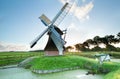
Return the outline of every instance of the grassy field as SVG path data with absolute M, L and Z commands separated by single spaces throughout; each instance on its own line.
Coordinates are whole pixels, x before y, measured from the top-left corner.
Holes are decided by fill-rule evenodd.
M 107 51 L 100 51 L 96 52 L 66 52 L 66 55 L 77 55 L 90 58 L 94 58 L 95 53 L 96 54 L 100 54 L 100 53 L 104 54 L 108 54 L 115 58 L 120 58 L 120 52 Z
M 42 52 L 0 52 L 0 66 L 8 65 L 12 64 L 16 64 L 25 59 L 32 56 L 42 56 L 45 54 Z M 66 52 L 65 55 L 76 55 L 90 58 L 94 58 L 94 55 L 100 53 L 105 53 L 109 54 L 114 57 L 116 58 L 120 58 L 120 52 L 107 52 L 101 51 L 103 52 Z
M 43 52 L 0 52 L 0 66 L 3 66 L 12 64 L 16 64 L 29 57 L 34 56 L 43 56 Z

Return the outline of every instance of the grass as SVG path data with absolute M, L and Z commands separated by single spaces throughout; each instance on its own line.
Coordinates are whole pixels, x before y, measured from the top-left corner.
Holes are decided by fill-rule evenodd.
M 39 56 L 43 55 L 43 52 L 0 52 L 0 66 L 11 65 L 12 64 L 16 64 L 29 57 L 34 56 Z
M 0 66 L 8 65 L 12 64 L 16 64 L 25 59 L 32 56 L 43 56 L 43 52 L 0 52 Z M 107 51 L 103 52 L 105 51 L 101 52 L 66 52 L 66 55 L 77 55 L 90 58 L 94 58 L 94 55 L 100 53 L 104 53 L 111 54 L 113 57 L 120 58 L 120 52 L 113 52 L 109 51 L 111 52 L 105 52 Z
M 79 56 L 58 56 L 54 57 L 42 57 L 36 58 L 31 62 L 28 64 L 33 66 L 30 68 L 33 69 L 48 70 L 55 69 L 66 68 L 78 66 L 81 68 L 85 68 L 85 65 L 90 67 L 92 69 L 93 68 L 94 69 L 96 65 L 97 67 L 98 63 L 98 62 L 93 59 Z M 109 69 L 111 71 L 118 69 L 120 67 L 120 63 L 109 62 L 105 62 L 104 64 L 103 62 L 103 68 L 105 69 Z
M 77 65 L 77 64 L 72 62 L 72 61 L 69 60 L 69 58 L 63 57 L 58 58 L 60 57 L 39 57 L 41 58 L 36 58 L 36 59 L 32 61 L 32 66 L 33 64 L 32 69 L 38 69 L 45 70 L 58 69 L 62 68 L 73 67 Z
M 66 55 L 79 55 L 85 57 L 94 58 L 94 55 L 97 54 L 104 53 L 105 54 L 109 54 L 113 57 L 118 58 L 120 58 L 120 52 L 107 51 L 101 51 L 95 52 L 89 51 L 91 52 L 87 51 L 89 52 L 66 52 Z
M 68 68 L 79 66 L 82 68 L 84 68 L 84 63 L 86 62 L 93 61 L 91 59 L 77 56 L 57 56 L 59 57 L 55 56 L 57 57 L 40 57 L 33 60 L 33 61 L 28 64 L 33 66 L 31 68 L 31 69 L 35 69 L 46 70 L 51 70 L 55 69 Z
M 104 64 L 102 65 L 104 69 L 109 69 L 110 71 L 114 71 L 118 69 L 119 67 L 120 69 L 120 63 L 112 62 L 104 62 L 106 63 L 102 63 Z
M 104 79 L 120 79 L 120 68 L 115 71 L 113 71 L 109 73 L 106 75 L 105 75 Z
M 105 69 L 107 69 L 112 70 L 107 74 L 105 75 L 104 79 L 120 79 L 120 63 L 109 62 L 105 62 L 103 65 L 104 70 Z

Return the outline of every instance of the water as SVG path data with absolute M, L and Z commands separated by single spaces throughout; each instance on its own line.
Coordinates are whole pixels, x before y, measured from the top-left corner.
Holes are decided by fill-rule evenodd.
M 88 75 L 84 75 L 87 73 L 87 70 L 80 70 L 82 69 L 67 71 L 61 72 L 49 74 L 36 74 L 31 72 L 30 70 L 21 68 L 9 68 L 7 69 L 0 69 L 0 79 L 103 79 L 104 76 L 102 75 L 90 75 L 92 74 Z
M 120 59 L 111 59 L 111 62 L 116 62 L 120 63 Z

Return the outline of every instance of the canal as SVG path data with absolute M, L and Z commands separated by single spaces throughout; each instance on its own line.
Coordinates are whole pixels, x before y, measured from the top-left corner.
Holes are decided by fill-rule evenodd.
M 80 70 L 82 69 L 67 71 L 62 72 L 47 74 L 36 74 L 31 72 L 30 70 L 21 68 L 10 68 L 6 69 L 0 69 L 0 79 L 103 79 L 104 75 L 98 75 L 94 74 L 96 75 L 89 74 L 91 75 L 86 75 L 86 74 L 88 70 Z

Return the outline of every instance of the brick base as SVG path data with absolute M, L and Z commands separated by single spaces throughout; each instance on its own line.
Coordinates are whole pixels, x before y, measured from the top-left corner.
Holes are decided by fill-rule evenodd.
M 45 51 L 45 56 L 58 56 L 59 54 L 59 52 L 57 51 Z

